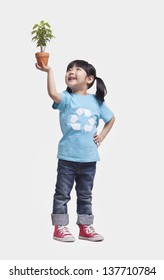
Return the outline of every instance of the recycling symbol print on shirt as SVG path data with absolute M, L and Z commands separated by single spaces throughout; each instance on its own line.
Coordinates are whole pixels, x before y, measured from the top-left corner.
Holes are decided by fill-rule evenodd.
M 91 132 L 95 124 L 95 120 L 90 110 L 85 108 L 79 108 L 74 112 L 77 114 L 72 114 L 70 120 L 70 124 L 73 130 L 84 130 L 86 132 Z

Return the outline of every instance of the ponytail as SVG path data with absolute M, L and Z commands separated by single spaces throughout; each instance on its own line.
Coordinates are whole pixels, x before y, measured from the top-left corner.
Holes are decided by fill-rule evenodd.
M 104 102 L 104 98 L 107 93 L 107 90 L 105 85 L 102 79 L 97 77 L 95 77 L 96 83 L 96 95 L 97 99 L 98 99 L 103 102 Z

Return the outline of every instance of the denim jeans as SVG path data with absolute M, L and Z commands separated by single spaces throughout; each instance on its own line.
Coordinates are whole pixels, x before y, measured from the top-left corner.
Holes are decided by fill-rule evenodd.
M 87 162 L 85 163 L 68 161 L 59 159 L 58 162 L 56 187 L 53 199 L 53 211 L 51 216 L 53 225 L 67 225 L 69 222 L 69 216 L 67 210 L 67 204 L 71 198 L 70 194 L 75 182 L 75 186 L 77 197 L 77 224 L 92 224 L 94 217 L 92 213 L 92 191 L 93 185 L 96 169 L 96 162 Z

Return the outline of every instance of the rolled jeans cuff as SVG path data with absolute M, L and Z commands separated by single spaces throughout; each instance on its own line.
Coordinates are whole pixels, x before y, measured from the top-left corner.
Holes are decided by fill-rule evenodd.
M 95 215 L 91 215 L 81 214 L 83 215 L 78 215 L 77 220 L 77 224 L 88 225 L 89 225 L 93 224 L 94 216 Z
M 52 221 L 52 225 L 59 225 L 64 226 L 68 225 L 69 221 L 69 215 L 67 214 L 53 214 L 52 212 L 51 217 Z

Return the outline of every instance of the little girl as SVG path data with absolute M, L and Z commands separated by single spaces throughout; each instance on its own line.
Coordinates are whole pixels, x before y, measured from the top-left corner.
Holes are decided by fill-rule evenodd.
M 70 199 L 70 194 L 75 182 L 75 186 L 77 197 L 77 224 L 79 227 L 79 239 L 94 241 L 102 241 L 104 238 L 96 232 L 92 225 L 94 217 L 92 211 L 92 191 L 94 178 L 96 170 L 96 162 L 99 160 L 98 147 L 107 135 L 111 129 L 115 119 L 113 114 L 104 102 L 104 97 L 107 92 L 104 82 L 96 76 L 96 69 L 90 64 L 83 60 L 74 60 L 67 67 L 65 78 L 67 89 L 61 94 L 57 92 L 53 76 L 53 72 L 51 68 L 42 64 L 42 67 L 36 64 L 37 69 L 47 72 L 47 83 L 48 93 L 54 102 L 52 108 L 60 110 L 60 124 L 63 135 L 58 146 L 58 162 L 56 187 L 53 199 L 53 211 L 51 215 L 54 228 L 53 239 L 65 242 L 73 242 L 75 239 L 66 226 L 69 224 L 69 216 L 67 210 L 67 204 Z M 105 122 L 104 126 L 100 134 L 96 134 L 100 118 Z M 96 79 L 96 94 L 91 94 L 86 92 L 94 83 Z

